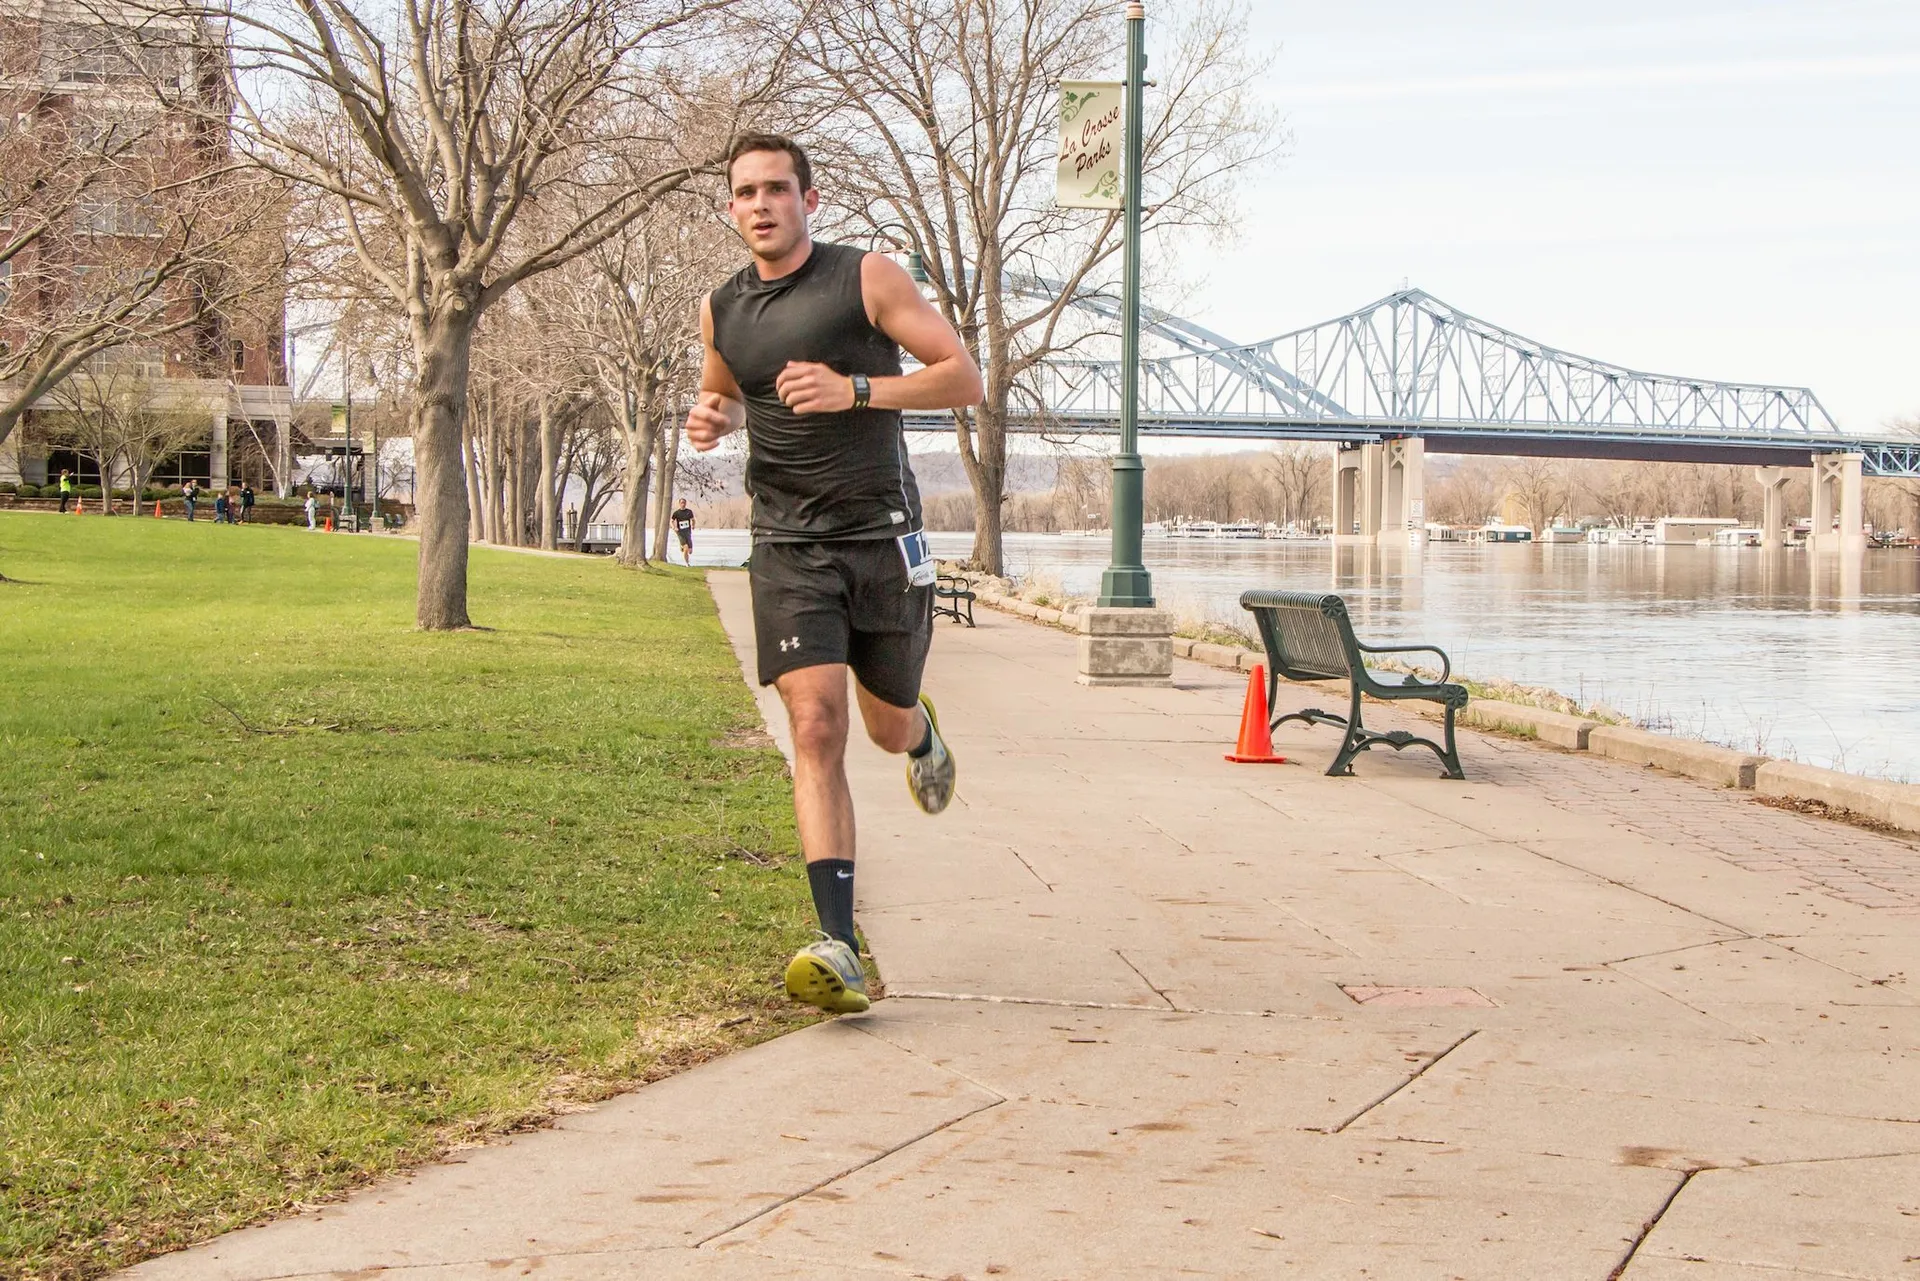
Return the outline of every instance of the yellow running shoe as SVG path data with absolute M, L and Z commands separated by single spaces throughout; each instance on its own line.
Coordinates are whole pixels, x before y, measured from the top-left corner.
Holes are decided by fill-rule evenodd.
M 923 693 L 919 700 L 925 711 L 931 731 L 932 745 L 928 753 L 920 757 L 907 757 L 907 774 L 910 790 L 918 806 L 929 815 L 940 814 L 951 802 L 955 790 L 956 770 L 953 755 L 940 733 L 935 708 L 930 698 Z
M 786 990 L 792 998 L 834 1014 L 862 1013 L 868 1010 L 871 1003 L 866 993 L 864 972 L 858 959 L 845 943 L 825 935 L 799 952 L 789 962 L 785 975 Z

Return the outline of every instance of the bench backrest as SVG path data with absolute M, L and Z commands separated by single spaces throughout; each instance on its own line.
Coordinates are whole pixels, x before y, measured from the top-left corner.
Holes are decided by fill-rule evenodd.
M 1326 593 L 1257 590 L 1243 593 L 1239 603 L 1254 615 L 1267 654 L 1279 675 L 1294 681 L 1345 679 L 1364 671 L 1346 607 L 1340 596 Z

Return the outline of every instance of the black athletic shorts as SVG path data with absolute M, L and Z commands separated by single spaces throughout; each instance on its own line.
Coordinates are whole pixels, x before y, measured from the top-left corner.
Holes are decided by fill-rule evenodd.
M 683 546 L 690 547 L 693 539 L 693 531 L 689 528 L 677 528 L 676 532 L 679 543 Z
M 932 633 L 932 587 L 911 587 L 898 543 L 890 538 L 809 543 L 756 543 L 749 563 L 761 685 L 768 685 L 787 672 L 820 664 L 845 663 L 869 692 L 895 707 L 910 707 L 916 703 Z

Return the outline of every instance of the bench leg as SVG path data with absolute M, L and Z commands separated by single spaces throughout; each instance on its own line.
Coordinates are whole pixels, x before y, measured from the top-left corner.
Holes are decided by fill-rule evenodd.
M 1356 684 L 1351 697 L 1350 712 L 1341 746 L 1332 764 L 1326 772 L 1327 776 L 1352 776 L 1352 760 L 1369 745 L 1368 735 L 1361 722 L 1361 695 Z
M 1457 780 L 1464 780 L 1464 774 L 1457 752 L 1455 736 L 1455 708 L 1448 704 L 1444 709 L 1444 750 L 1439 753 L 1445 771 L 1444 777 Z

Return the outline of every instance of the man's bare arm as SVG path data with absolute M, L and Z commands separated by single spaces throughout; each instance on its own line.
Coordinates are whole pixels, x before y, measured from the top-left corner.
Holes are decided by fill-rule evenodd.
M 863 293 L 871 322 L 916 358 L 923 368 L 901 376 L 871 378 L 870 406 L 884 409 L 940 410 L 978 404 L 984 392 L 980 373 L 954 329 L 920 293 L 904 269 L 884 255 L 867 254 L 862 263 Z M 797 413 L 833 412 L 852 408 L 853 392 L 850 378 L 820 363 L 792 362 L 780 373 L 775 386 L 783 401 Z
M 714 346 L 710 299 L 703 296 L 700 305 L 700 319 L 704 350 L 700 391 L 685 423 L 687 437 L 697 450 L 704 452 L 715 448 L 724 437 L 739 429 L 745 422 L 744 398 L 731 372 Z

